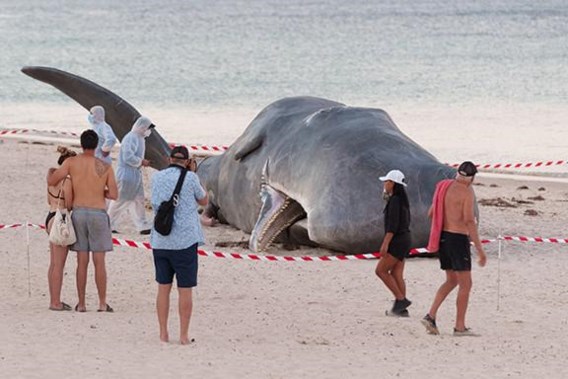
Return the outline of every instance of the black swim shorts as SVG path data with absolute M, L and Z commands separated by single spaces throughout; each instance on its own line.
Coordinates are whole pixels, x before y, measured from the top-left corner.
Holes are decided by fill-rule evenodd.
M 48 229 L 48 225 L 51 220 L 55 217 L 56 213 L 55 211 L 51 211 L 49 212 L 48 213 L 45 222 L 45 226 L 46 230 Z
M 407 256 L 410 250 L 411 246 L 411 236 L 409 231 L 404 233 L 394 235 L 389 245 L 388 249 L 388 253 L 396 258 L 400 261 L 403 261 Z
M 155 267 L 156 281 L 160 284 L 171 284 L 175 273 L 178 288 L 188 288 L 195 287 L 197 283 L 198 262 L 197 243 L 188 248 L 179 250 L 159 249 L 153 249 L 154 263 Z
M 471 258 L 470 241 L 469 236 L 462 234 L 443 231 L 441 235 L 439 251 L 440 266 L 442 270 L 465 271 L 471 271 Z

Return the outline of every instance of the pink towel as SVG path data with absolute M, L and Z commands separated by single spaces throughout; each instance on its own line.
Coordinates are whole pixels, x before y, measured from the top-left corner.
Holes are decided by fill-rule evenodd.
M 444 201 L 447 190 L 453 181 L 452 179 L 447 179 L 439 182 L 436 186 L 432 204 L 432 214 L 431 227 L 428 246 L 427 245 L 427 250 L 432 253 L 438 252 L 441 234 L 443 226 L 444 206 Z

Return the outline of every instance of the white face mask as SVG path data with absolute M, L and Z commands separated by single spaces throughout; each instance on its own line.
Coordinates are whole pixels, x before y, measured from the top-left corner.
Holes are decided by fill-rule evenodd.
M 89 123 L 91 124 L 95 124 L 96 122 L 93 115 L 91 114 L 89 114 L 87 118 Z
M 148 130 L 144 132 L 144 138 L 148 138 L 151 134 L 152 133 L 151 129 L 148 129 Z
M 382 193 L 383 200 L 388 201 L 390 199 L 391 195 L 385 190 L 383 190 L 383 195 Z

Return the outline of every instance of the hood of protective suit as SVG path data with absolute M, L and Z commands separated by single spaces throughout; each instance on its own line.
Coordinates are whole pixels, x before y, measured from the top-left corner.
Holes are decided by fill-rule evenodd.
M 151 133 L 151 129 L 149 128 L 152 124 L 151 120 L 144 116 L 142 116 L 137 119 L 133 125 L 131 130 L 135 133 L 140 135 L 144 137 L 149 137 Z
M 90 110 L 89 121 L 92 124 L 96 124 L 101 123 L 105 121 L 105 111 L 103 107 L 99 105 L 95 105 L 97 106 L 93 106 Z

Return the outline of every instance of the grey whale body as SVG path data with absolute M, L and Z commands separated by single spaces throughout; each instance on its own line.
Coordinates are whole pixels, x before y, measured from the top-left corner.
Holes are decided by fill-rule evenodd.
M 385 111 L 378 109 L 349 107 L 337 102 L 313 97 L 292 97 L 276 101 L 265 108 L 223 155 L 208 158 L 199 165 L 198 174 L 211 195 L 212 211 L 222 220 L 251 234 L 250 248 L 255 251 L 264 251 L 272 241 L 313 245 L 347 253 L 357 253 L 378 251 L 384 235 L 382 185 L 378 178 L 392 169 L 401 169 L 409 181 L 408 192 L 412 216 L 411 231 L 414 248 L 427 245 L 430 224 L 427 214 L 437 181 L 455 176 L 455 170 L 443 164 L 401 132 Z

